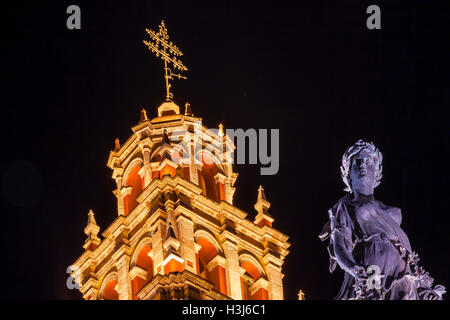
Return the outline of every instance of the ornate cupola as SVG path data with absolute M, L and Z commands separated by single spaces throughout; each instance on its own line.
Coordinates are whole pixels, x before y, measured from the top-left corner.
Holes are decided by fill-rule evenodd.
M 84 299 L 283 299 L 282 266 L 289 249 L 288 237 L 271 226 L 273 219 L 267 211 L 271 204 L 266 200 L 262 186 L 258 192 L 258 200 L 255 206 L 258 213 L 254 222 L 247 218 L 247 213 L 232 205 L 238 174 L 233 171 L 232 158 L 235 145 L 225 133 L 221 124 L 218 129 L 209 129 L 203 125 L 202 118 L 194 117 L 190 104 L 186 103 L 184 114 L 180 114 L 179 108 L 174 102 L 168 85 L 165 103 L 156 108 L 157 117 L 149 117 L 145 108 L 141 110 L 138 123 L 132 127 L 132 135 L 121 145 L 117 139 L 106 163 L 116 184 L 117 218 L 102 232 L 103 240 L 96 237 L 99 230 L 92 212 L 85 231 L 88 236 L 85 246 L 85 252 L 73 263 L 78 271 L 74 275 Z M 167 68 L 169 62 L 175 65 L 181 63 L 178 59 L 172 60 L 165 56 L 166 85 L 175 75 Z M 158 33 L 146 30 L 152 38 L 164 37 L 167 45 L 168 34 L 163 22 Z M 149 48 L 163 53 L 165 49 L 145 42 Z

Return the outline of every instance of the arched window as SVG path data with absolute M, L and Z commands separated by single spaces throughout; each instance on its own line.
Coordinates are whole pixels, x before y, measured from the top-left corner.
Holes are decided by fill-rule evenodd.
M 117 280 L 112 280 L 106 284 L 105 289 L 104 287 L 103 298 L 105 300 L 117 300 L 119 299 L 119 295 L 115 288 L 116 288 L 117 284 L 118 284 Z
M 201 171 L 201 186 L 203 187 L 205 195 L 209 198 L 217 202 L 220 201 L 219 197 L 219 193 L 217 185 L 215 179 L 216 174 L 219 172 L 215 163 L 209 156 L 203 154 L 203 165 Z
M 111 271 L 103 280 L 99 293 L 99 299 L 104 300 L 119 300 L 119 295 L 116 289 L 116 288 L 118 284 L 117 272 L 115 271 Z
M 198 274 L 203 278 L 213 283 L 216 291 L 220 292 L 225 295 L 227 295 L 226 279 L 224 262 L 225 260 L 216 248 L 217 244 L 215 245 L 207 238 L 212 237 L 212 234 L 207 237 L 198 236 L 196 241 L 201 247 L 198 253 Z M 204 230 L 203 233 L 207 233 Z
M 197 239 L 197 243 L 201 245 L 201 249 L 199 251 L 199 258 L 203 264 L 206 269 L 207 264 L 218 254 L 218 253 L 213 244 L 206 239 L 202 238 Z
M 137 266 L 147 271 L 147 275 L 146 280 L 147 281 L 151 280 L 153 277 L 153 262 L 149 254 L 151 250 L 150 246 L 146 245 L 140 252 L 136 263 Z
M 131 191 L 124 199 L 124 203 L 125 215 L 128 215 L 138 204 L 136 199 L 138 195 L 142 192 L 143 186 L 143 180 L 139 174 L 141 167 L 140 165 L 135 165 L 128 174 L 125 186 L 127 187 L 131 187 Z
M 137 295 L 136 295 L 138 291 L 144 287 L 144 285 L 152 279 L 154 274 L 153 271 L 153 262 L 149 254 L 151 251 L 151 247 L 148 245 L 146 245 L 142 248 L 138 247 L 139 253 L 138 253 L 135 266 L 136 266 L 146 272 L 146 277 L 144 280 L 141 276 L 136 276 L 132 279 L 132 283 L 133 299 L 137 300 L 138 299 Z
M 268 282 L 265 278 L 264 271 L 258 260 L 249 254 L 245 253 L 239 257 L 240 265 L 243 271 L 243 274 L 241 274 L 241 282 L 242 300 L 268 300 L 268 290 L 267 286 Z

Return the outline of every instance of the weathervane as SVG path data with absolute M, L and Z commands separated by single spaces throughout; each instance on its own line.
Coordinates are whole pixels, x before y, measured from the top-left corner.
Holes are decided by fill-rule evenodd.
M 150 37 L 154 42 L 144 40 L 143 43 L 153 52 L 164 61 L 165 80 L 166 86 L 166 100 L 170 102 L 173 98 L 173 95 L 170 91 L 171 84 L 170 86 L 169 80 L 173 80 L 176 76 L 179 79 L 187 79 L 187 77 L 172 72 L 168 65 L 169 63 L 173 64 L 174 69 L 178 69 L 181 71 L 186 71 L 188 70 L 186 66 L 184 66 L 181 60 L 177 58 L 183 55 L 179 48 L 171 42 L 169 42 L 169 36 L 163 20 L 159 26 L 159 32 L 157 33 L 151 30 L 147 29 L 146 30 Z

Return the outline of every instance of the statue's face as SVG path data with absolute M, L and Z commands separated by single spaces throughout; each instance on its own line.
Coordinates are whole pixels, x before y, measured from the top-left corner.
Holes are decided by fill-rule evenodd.
M 365 149 L 364 149 L 352 157 L 350 176 L 351 184 L 353 192 L 357 192 L 366 195 L 371 195 L 373 192 L 375 181 L 375 173 L 376 167 L 375 160 L 375 156 L 370 153 Z

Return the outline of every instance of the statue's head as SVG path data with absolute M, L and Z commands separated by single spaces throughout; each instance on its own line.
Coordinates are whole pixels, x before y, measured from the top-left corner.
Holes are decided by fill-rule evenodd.
M 343 181 L 347 187 L 344 190 L 351 193 L 356 191 L 366 195 L 373 193 L 373 189 L 380 184 L 382 176 L 382 154 L 373 144 L 360 140 L 353 145 L 349 147 L 342 157 L 342 161 L 341 172 Z

